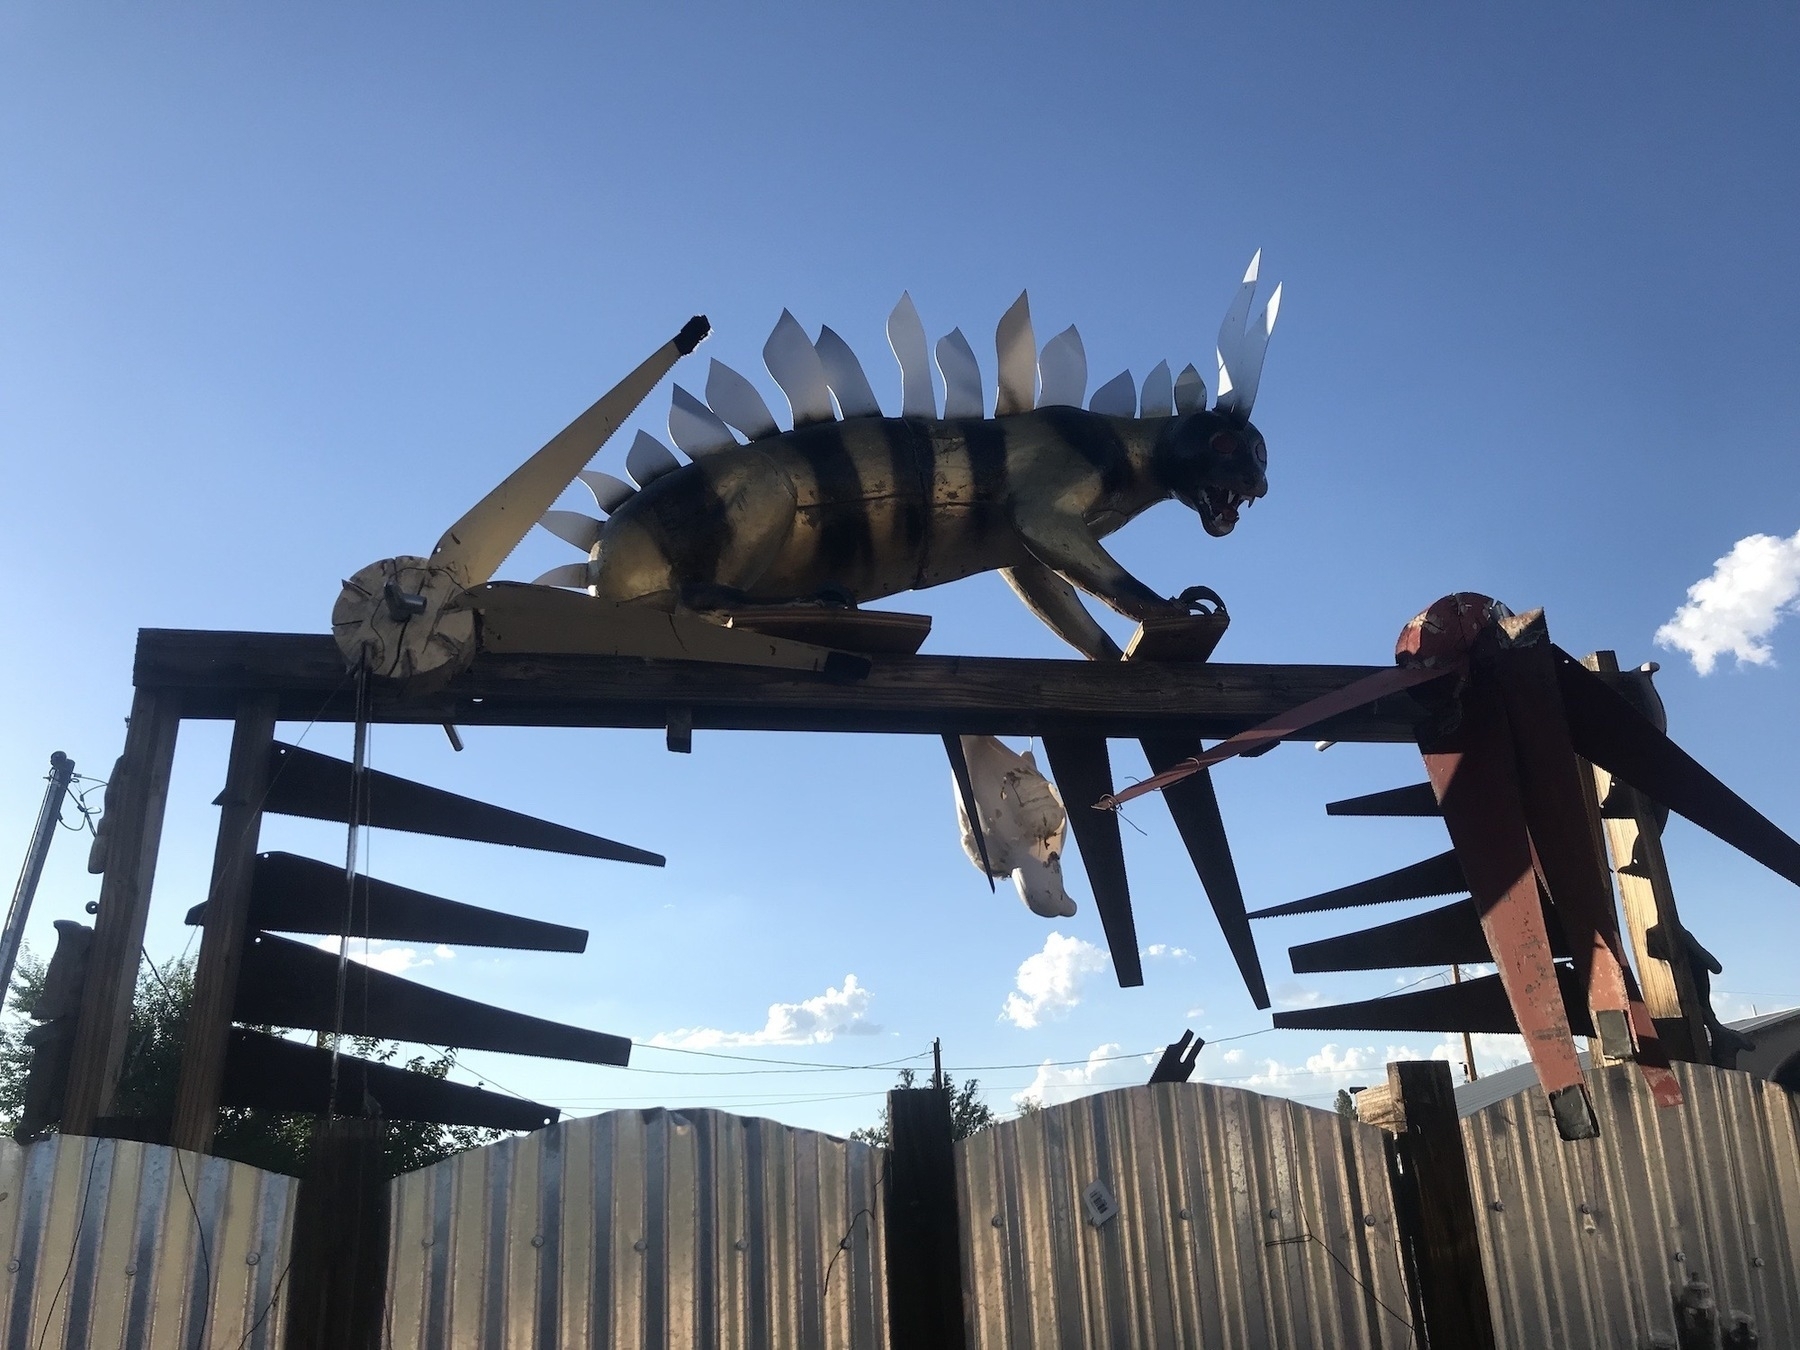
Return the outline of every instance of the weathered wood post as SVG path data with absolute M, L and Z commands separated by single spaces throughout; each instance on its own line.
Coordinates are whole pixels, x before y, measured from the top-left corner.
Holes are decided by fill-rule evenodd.
M 1357 1098 L 1358 1117 L 1393 1134 L 1387 1153 L 1406 1270 L 1420 1344 L 1431 1350 L 1495 1350 L 1496 1343 L 1479 1243 L 1476 1212 L 1449 1064 L 1439 1060 L 1388 1063 L 1386 1087 L 1364 1090 Z
M 307 1169 L 296 1198 L 284 1350 L 379 1350 L 382 1340 L 388 1264 L 388 1189 L 383 1161 L 384 1121 L 336 1118 L 321 1120 L 315 1129 Z
M 941 1088 L 896 1089 L 888 1093 L 889 1147 L 884 1183 L 884 1222 L 889 1330 L 892 1350 L 964 1350 L 965 1340 L 960 1229 L 952 1121 L 948 1091 Z
M 256 693 L 240 699 L 224 788 L 217 800 L 221 814 L 171 1132 L 172 1145 L 199 1152 L 209 1152 L 214 1131 L 243 950 L 249 929 L 248 918 L 264 800 L 268 786 L 277 704 L 274 694 Z

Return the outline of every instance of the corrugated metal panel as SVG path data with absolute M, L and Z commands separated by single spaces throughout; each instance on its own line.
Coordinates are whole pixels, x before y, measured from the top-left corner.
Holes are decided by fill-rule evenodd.
M 1659 1110 L 1634 1067 L 1612 1066 L 1588 1073 L 1601 1133 L 1596 1140 L 1564 1142 L 1557 1137 L 1541 1092 L 1527 1092 L 1488 1107 L 1462 1121 L 1482 1229 L 1481 1243 L 1500 1344 L 1521 1350 L 1631 1348 L 1675 1342 L 1674 1292 L 1690 1277 L 1705 1278 L 1722 1313 L 1740 1310 L 1755 1320 L 1763 1345 L 1800 1345 L 1800 1125 L 1795 1098 L 1769 1082 L 1736 1072 L 1678 1063 L 1686 1103 Z
M 9 1347 L 54 1346 L 61 1350 L 271 1350 L 281 1342 L 282 1316 L 279 1297 L 286 1277 L 296 1181 L 240 1164 L 134 1141 L 55 1136 L 25 1148 L 0 1140 L 0 1247 L 8 1256 L 0 1287 L 0 1342 Z
M 972 1292 L 971 1345 L 999 1350 L 1101 1346 L 1114 1350 L 1171 1347 L 1407 1347 L 1412 1337 L 1380 1130 L 1287 1100 L 1206 1084 L 1166 1084 L 1105 1093 L 1044 1110 L 980 1133 L 958 1147 L 966 1285 Z M 1097 1227 L 1087 1221 L 1082 1192 L 1098 1180 L 1116 1197 L 1117 1214 Z
M 878 1148 L 769 1122 L 710 1110 L 617 1111 L 572 1121 L 453 1158 L 393 1182 L 389 1312 L 391 1345 L 424 1350 L 536 1350 L 549 1347 L 810 1349 L 879 1350 L 887 1344 Z

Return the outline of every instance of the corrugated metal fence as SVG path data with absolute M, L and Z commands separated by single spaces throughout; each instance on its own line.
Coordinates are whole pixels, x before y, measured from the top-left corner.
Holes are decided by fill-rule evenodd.
M 0 1247 L 7 1255 L 0 1308 L 0 1341 L 10 1350 L 52 1346 L 65 1350 L 267 1350 L 279 1344 L 282 1322 L 279 1300 L 287 1265 L 296 1181 L 235 1163 L 139 1142 L 55 1136 L 27 1147 L 0 1139 Z
M 1171 1084 L 1109 1092 L 1038 1112 L 975 1135 L 958 1148 L 966 1286 L 972 1299 L 970 1344 L 994 1350 L 1102 1346 L 1112 1350 L 1160 1347 L 1406 1347 L 1412 1335 L 1380 1130 L 1290 1101 L 1208 1084 Z M 1094 1223 L 1083 1194 L 1096 1181 L 1108 1188 L 1117 1213 Z
M 632 1350 L 642 1347 L 882 1350 L 887 1341 L 878 1150 L 868 1145 L 710 1110 L 617 1111 L 571 1121 L 448 1160 L 393 1182 L 389 1325 L 390 1345 L 414 1350 L 519 1350 L 571 1346 Z
M 1774 1084 L 1741 1073 L 1678 1063 L 1686 1104 L 1677 1108 L 1657 1109 L 1635 1068 L 1615 1065 L 1588 1073 L 1601 1133 L 1595 1141 L 1559 1141 L 1542 1094 L 1535 1088 L 1482 1109 L 1462 1121 L 1472 1182 L 1482 1223 L 1481 1245 L 1500 1344 L 1520 1350 L 1630 1348 L 1675 1344 L 1674 1294 L 1691 1278 L 1705 1279 L 1722 1314 L 1740 1311 L 1754 1319 L 1763 1346 L 1800 1346 L 1800 1119 L 1795 1098 Z

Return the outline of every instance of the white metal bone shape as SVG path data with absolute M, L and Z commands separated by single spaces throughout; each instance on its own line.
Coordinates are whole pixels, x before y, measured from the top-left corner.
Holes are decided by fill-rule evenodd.
M 1268 342 L 1279 310 L 1281 287 L 1277 286 L 1255 321 L 1246 325 L 1259 280 L 1260 254 L 1259 249 L 1251 260 L 1237 294 L 1228 308 L 1220 329 L 1216 352 L 1219 370 L 1219 387 L 1216 410 L 1247 422 L 1253 406 Z
M 626 457 L 626 468 L 632 479 L 642 488 L 659 478 L 678 469 L 681 462 L 660 442 L 640 429 Z
M 734 427 L 752 441 L 779 433 L 779 428 L 761 395 L 746 377 L 715 359 L 710 364 L 706 390 L 707 403 L 724 421 Z
M 1147 418 L 1172 416 L 1174 410 L 1172 374 L 1166 360 L 1158 363 L 1146 377 L 1143 383 L 1141 398 L 1141 416 Z
M 981 418 L 984 414 L 983 397 L 978 362 L 964 334 L 957 328 L 940 340 L 936 348 L 936 360 L 945 388 L 944 418 Z
M 1089 411 L 1117 417 L 1134 418 L 1138 413 L 1136 384 L 1128 369 L 1101 386 L 1093 395 L 1089 404 Z
M 1077 329 L 1072 325 L 1046 343 L 1038 360 L 1040 388 L 1038 406 L 1066 405 L 1081 408 L 1085 396 L 1088 374 L 1085 350 Z
M 677 383 L 673 388 L 671 408 L 668 419 L 668 428 L 671 438 L 680 449 L 692 458 L 699 459 L 709 454 L 736 447 L 739 443 L 725 423 L 704 403 Z
M 936 418 L 937 414 L 935 394 L 931 377 L 925 330 L 909 293 L 904 292 L 888 318 L 886 328 L 890 344 L 901 371 L 902 383 L 902 417 Z
M 881 409 L 858 358 L 843 338 L 829 327 L 824 326 L 815 345 L 829 388 L 837 403 L 840 414 L 845 419 L 868 416 L 881 417 Z
M 790 406 L 794 427 L 834 420 L 827 375 L 817 350 L 789 311 L 785 309 L 762 350 L 765 366 L 783 392 Z
M 1037 349 L 1029 309 L 1028 294 L 1024 290 L 1000 319 L 996 331 L 996 346 L 999 370 L 995 412 L 996 417 L 1030 412 L 1036 404 Z

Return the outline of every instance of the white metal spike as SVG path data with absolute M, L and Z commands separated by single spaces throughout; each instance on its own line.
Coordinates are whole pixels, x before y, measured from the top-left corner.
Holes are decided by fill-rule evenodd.
M 948 418 L 981 418 L 985 412 L 978 362 L 965 336 L 958 327 L 938 342 L 936 349 L 936 360 L 945 389 L 944 416 Z
M 626 457 L 626 468 L 632 479 L 642 488 L 659 478 L 678 469 L 681 464 L 660 441 L 640 430 Z
M 858 358 L 842 337 L 827 326 L 822 328 L 815 346 L 824 370 L 828 385 L 836 400 L 840 415 L 846 418 L 882 415 L 880 407 Z
M 790 406 L 794 427 L 833 420 L 832 402 L 825 370 L 813 344 L 789 311 L 784 309 L 763 350 L 765 366 L 783 392 Z
M 1231 409 L 1239 416 L 1247 420 L 1255 402 L 1268 345 L 1279 310 L 1281 289 L 1279 283 L 1244 337 L 1240 361 L 1241 371 L 1234 370 L 1234 387 L 1231 393 Z
M 582 470 L 577 477 L 588 486 L 595 499 L 597 507 L 602 513 L 609 516 L 636 494 L 637 489 L 630 484 L 612 475 L 597 470 Z
M 598 541 L 603 525 L 601 521 L 578 512 L 552 509 L 546 512 L 538 523 L 545 529 L 584 553 L 589 553 Z
M 926 334 L 921 320 L 909 294 L 904 292 L 887 319 L 887 335 L 902 374 L 902 416 L 935 418 L 937 414 L 935 393 L 931 377 Z
M 1197 369 L 1190 362 L 1176 377 L 1173 390 L 1175 411 L 1179 416 L 1205 410 L 1207 395 L 1206 386 Z
M 1086 393 L 1088 372 L 1084 347 L 1077 329 L 1072 325 L 1046 343 L 1039 358 L 1039 391 L 1038 406 L 1063 405 L 1081 407 Z
M 1221 324 L 1216 348 L 1220 366 L 1219 407 L 1228 408 L 1226 401 L 1232 387 L 1240 382 L 1240 366 L 1242 362 L 1244 331 L 1254 297 L 1260 271 L 1260 249 L 1258 249 L 1247 268 L 1238 291 L 1229 305 Z
M 1141 397 L 1141 416 L 1146 418 L 1171 416 L 1174 411 L 1172 376 L 1167 361 L 1162 361 L 1145 377 Z
M 673 389 L 672 402 L 668 420 L 668 429 L 672 439 L 683 452 L 695 459 L 736 447 L 739 443 L 725 423 L 704 403 L 677 383 Z
M 1003 416 L 1030 411 L 1036 404 L 1037 349 L 1029 310 L 1028 294 L 1023 290 L 1019 297 L 1000 319 L 996 332 L 996 346 L 999 369 L 995 416 Z
M 1089 404 L 1090 411 L 1107 415 L 1130 418 L 1137 416 L 1137 394 L 1136 385 L 1130 372 L 1126 370 L 1103 385 L 1095 392 Z
M 779 434 L 779 428 L 761 395 L 750 381 L 733 369 L 714 359 L 710 364 L 706 389 L 707 402 L 721 418 L 752 441 Z
M 552 569 L 535 579 L 532 585 L 586 589 L 590 584 L 590 563 L 582 562 L 563 565 Z

